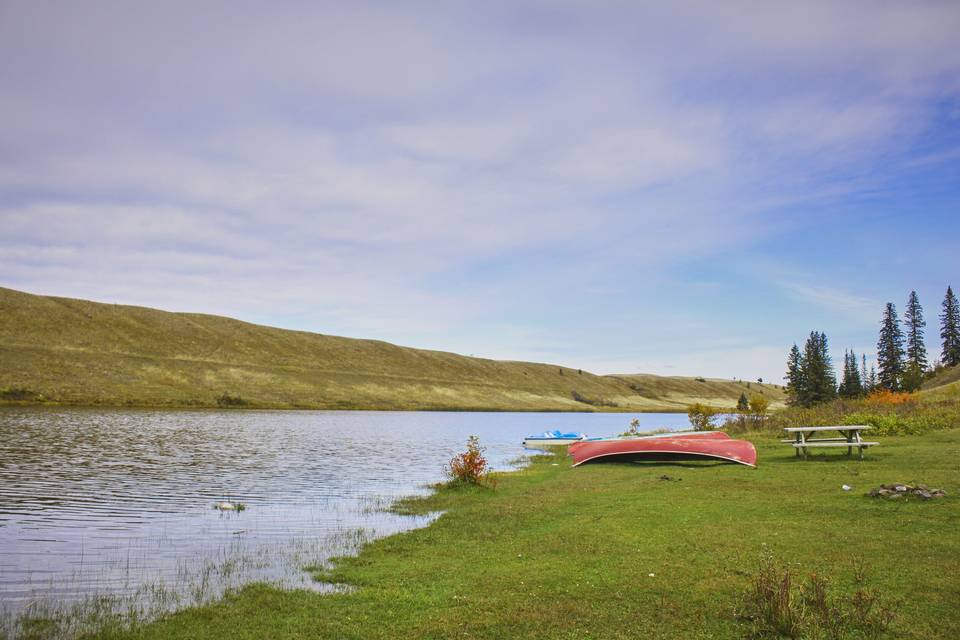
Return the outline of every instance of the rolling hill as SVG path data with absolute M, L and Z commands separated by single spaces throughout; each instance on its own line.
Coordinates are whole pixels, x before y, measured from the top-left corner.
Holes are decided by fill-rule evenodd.
M 549 364 L 482 359 L 443 352 L 402 347 L 380 341 L 355 339 L 273 328 L 212 315 L 167 312 L 154 309 L 35 295 L 0 287 L 0 401 L 111 406 L 295 408 L 334 409 L 421 410 L 677 411 L 696 401 L 732 408 L 742 392 L 765 395 L 775 407 L 783 401 L 782 389 L 769 385 L 710 379 L 644 375 L 604 376 Z

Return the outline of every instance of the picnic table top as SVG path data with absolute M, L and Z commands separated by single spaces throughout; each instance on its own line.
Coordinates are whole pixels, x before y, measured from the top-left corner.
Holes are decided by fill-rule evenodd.
M 805 432 L 828 431 L 860 431 L 874 428 L 869 425 L 844 425 L 842 426 L 825 426 L 803 427 L 796 427 L 784 428 L 785 431 L 790 432 Z

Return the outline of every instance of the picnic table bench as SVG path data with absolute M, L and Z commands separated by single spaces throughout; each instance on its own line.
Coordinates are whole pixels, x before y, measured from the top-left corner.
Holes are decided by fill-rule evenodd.
M 783 429 L 794 437 L 790 439 L 785 439 L 781 442 L 792 444 L 798 457 L 802 454 L 805 461 L 806 460 L 809 448 L 828 447 L 846 447 L 848 456 L 852 455 L 852 449 L 857 447 L 860 461 L 863 459 L 863 450 L 871 446 L 877 446 L 879 442 L 867 442 L 862 439 L 861 432 L 873 428 L 868 425 L 847 425 L 843 426 L 793 427 Z M 822 437 L 821 433 L 829 436 L 830 432 L 842 434 L 842 437 Z

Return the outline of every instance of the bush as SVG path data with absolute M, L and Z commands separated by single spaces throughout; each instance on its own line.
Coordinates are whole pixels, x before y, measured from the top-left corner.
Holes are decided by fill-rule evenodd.
M 695 431 L 706 431 L 715 429 L 715 422 L 718 411 L 711 407 L 698 403 L 688 406 L 688 417 Z
M 250 402 L 239 396 L 232 396 L 225 392 L 220 396 L 216 400 L 218 406 L 224 408 L 233 408 L 247 406 Z
M 454 456 L 449 463 L 446 473 L 453 483 L 476 485 L 492 484 L 490 474 L 488 462 L 484 455 L 485 449 L 480 445 L 478 436 L 472 435 L 468 438 L 466 451 Z
M 42 398 L 41 394 L 23 387 L 0 388 L 0 400 L 21 401 L 26 401 L 41 400 Z

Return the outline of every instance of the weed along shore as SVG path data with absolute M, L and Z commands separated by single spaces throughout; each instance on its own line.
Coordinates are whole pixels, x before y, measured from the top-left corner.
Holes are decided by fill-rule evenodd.
M 312 570 L 320 580 L 352 586 L 351 590 L 324 595 L 252 585 L 210 606 L 185 610 L 133 630 L 104 632 L 101 637 L 130 638 L 712 638 L 774 637 L 787 631 L 796 637 L 905 638 L 960 638 L 960 508 L 956 453 L 960 448 L 960 428 L 909 437 L 889 436 L 861 462 L 833 454 L 815 455 L 804 463 L 773 435 L 749 435 L 759 451 L 759 468 L 713 463 L 588 464 L 574 469 L 565 455 L 539 455 L 523 470 L 496 476 L 495 486 L 452 486 L 425 497 L 402 500 L 393 508 L 404 513 L 444 512 L 432 525 L 371 542 L 358 554 Z M 921 483 L 946 490 L 945 499 L 883 501 L 866 495 L 872 489 L 890 482 Z M 778 609 L 768 597 L 789 605 Z

